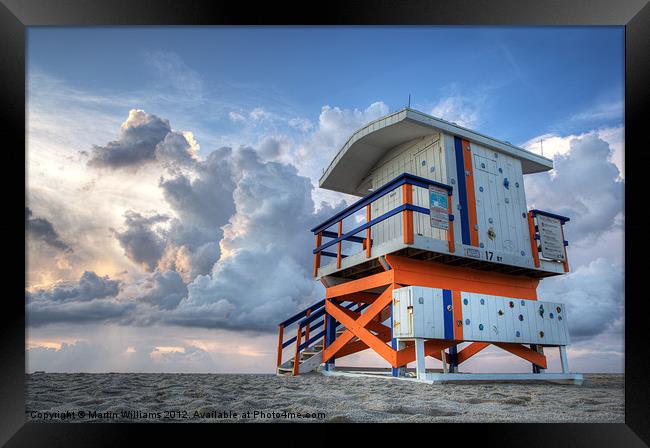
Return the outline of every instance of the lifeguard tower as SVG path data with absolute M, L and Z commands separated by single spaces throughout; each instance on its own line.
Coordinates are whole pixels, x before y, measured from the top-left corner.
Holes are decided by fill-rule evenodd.
M 277 373 L 296 375 L 316 370 L 326 374 L 351 374 L 335 368 L 337 360 L 364 350 L 372 350 L 387 362 L 387 372 L 394 377 L 430 381 L 495 380 L 542 380 L 582 382 L 582 375 L 569 372 L 566 347 L 569 342 L 565 304 L 538 300 L 536 289 L 541 279 L 569 272 L 563 227 L 569 218 L 544 211 L 527 209 L 523 176 L 551 170 L 552 160 L 408 107 L 373 121 L 354 133 L 340 150 L 320 178 L 320 188 L 362 197 L 356 202 L 311 230 L 315 236 L 313 275 L 326 287 L 325 298 L 279 324 Z M 491 344 L 531 363 L 533 371 L 517 374 L 461 373 L 461 364 Z M 549 373 L 544 349 L 559 348 L 562 372 Z M 436 371 L 425 371 L 426 355 L 442 361 L 442 367 Z M 415 374 L 407 371 L 406 366 L 415 361 Z M 287 359 L 283 358 L 285 349 L 292 351 Z

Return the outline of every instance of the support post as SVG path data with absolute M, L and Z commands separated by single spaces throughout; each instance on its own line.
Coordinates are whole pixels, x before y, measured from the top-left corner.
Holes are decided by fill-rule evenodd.
M 441 358 L 443 370 L 443 373 L 449 373 L 449 369 L 448 367 L 446 354 L 445 349 L 442 349 L 441 352 Z
M 366 228 L 366 257 L 369 258 L 371 257 L 371 227 Z M 366 218 L 367 222 L 371 222 L 371 204 L 366 205 Z
M 326 332 L 326 344 L 324 349 L 330 346 L 336 337 L 336 320 L 328 313 L 326 313 L 326 323 L 325 323 L 327 331 Z M 333 371 L 335 367 L 335 355 L 325 362 L 325 370 Z
M 279 335 L 278 339 L 277 360 L 277 367 L 281 366 L 282 360 L 282 350 L 283 340 L 284 326 L 280 324 L 278 329 Z
M 308 322 L 306 323 L 305 334 L 305 341 L 308 341 L 310 337 L 310 322 Z M 306 311 L 306 316 L 304 317 L 309 317 L 311 313 L 311 309 L 310 309 Z
M 337 269 L 340 269 L 341 265 L 341 261 L 342 257 L 341 258 L 342 241 L 337 242 Z M 338 237 L 342 237 L 342 220 L 338 222 Z
M 569 368 L 567 355 L 566 346 L 559 346 L 560 357 L 562 370 L 563 373 L 570 373 Z
M 449 369 L 451 373 L 458 373 L 458 355 L 457 346 L 453 346 L 449 348 L 450 363 L 449 361 Z
M 397 377 L 403 377 L 406 372 L 406 365 L 396 367 L 392 367 L 391 370 L 392 376 Z M 406 342 L 398 339 L 393 339 L 394 343 L 393 342 L 392 347 L 398 351 L 402 350 L 406 348 Z
M 300 355 L 300 351 L 299 348 L 301 343 L 302 331 L 302 326 L 298 325 L 297 329 L 296 344 L 293 367 L 293 375 L 295 376 L 299 374 Z
M 543 355 L 544 355 L 544 351 L 543 347 L 538 345 L 537 348 L 537 352 Z M 541 367 L 538 367 L 538 373 L 545 373 L 546 371 L 547 370 Z
M 414 237 L 413 236 L 413 210 L 403 210 L 403 226 L 404 244 L 413 244 Z M 403 196 L 402 201 L 404 205 L 408 204 L 412 204 L 412 188 L 413 188 L 411 184 L 403 184 L 402 189 Z
M 313 273 L 314 277 L 317 277 L 318 273 L 318 269 L 320 268 L 321 257 L 321 253 L 317 252 L 314 256 L 314 268 Z M 316 248 L 320 247 L 322 243 L 322 232 L 320 232 L 316 235 L 315 240 Z
M 424 344 L 424 339 L 420 338 L 416 338 L 415 341 L 416 365 L 416 373 L 418 379 L 426 379 L 425 355 Z

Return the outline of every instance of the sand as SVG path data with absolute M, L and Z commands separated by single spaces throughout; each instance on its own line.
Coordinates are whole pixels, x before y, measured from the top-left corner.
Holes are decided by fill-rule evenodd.
M 624 423 L 624 375 L 586 375 L 582 386 L 550 384 L 515 384 L 509 383 L 435 385 L 371 378 L 327 377 L 316 373 L 297 377 L 248 374 L 237 375 L 217 374 L 65 374 L 40 373 L 27 375 L 26 416 L 28 420 L 48 422 L 285 422 L 289 421 L 306 422 L 595 422 Z

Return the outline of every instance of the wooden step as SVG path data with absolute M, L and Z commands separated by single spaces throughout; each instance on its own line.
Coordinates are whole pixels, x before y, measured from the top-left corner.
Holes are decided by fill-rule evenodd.
M 293 368 L 279 367 L 277 369 L 277 374 L 280 375 L 292 374 L 293 372 Z

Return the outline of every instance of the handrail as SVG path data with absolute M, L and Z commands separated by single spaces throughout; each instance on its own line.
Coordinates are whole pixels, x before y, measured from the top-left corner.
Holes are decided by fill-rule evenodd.
M 324 231 L 332 225 L 358 211 L 382 196 L 386 193 L 406 183 L 424 188 L 428 188 L 431 185 L 448 190 L 448 194 L 452 194 L 453 190 L 452 186 L 428 179 L 408 173 L 403 173 L 379 188 L 343 210 L 319 225 L 310 230 L 315 234 Z
M 540 210 L 536 209 L 532 209 L 529 211 L 533 214 L 533 218 L 536 215 L 542 215 L 546 216 L 560 220 L 562 224 L 571 220 L 569 219 L 571 218 L 560 215 L 558 215 L 553 213 Z
M 411 204 L 403 204 L 368 222 L 330 241 L 313 250 L 313 254 L 321 252 L 331 246 L 349 238 L 354 235 L 397 214 L 407 210 L 415 211 L 420 213 L 427 214 L 431 213 L 428 209 Z
M 286 320 L 278 324 L 279 326 L 283 326 L 285 327 L 290 325 L 305 316 L 309 312 L 313 311 L 325 305 L 325 298 L 300 312 L 292 316 Z

